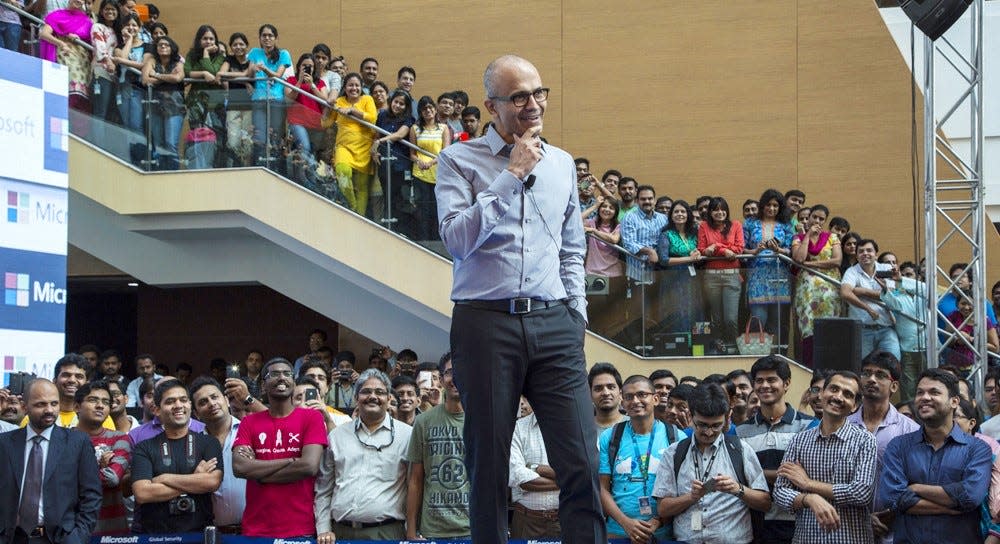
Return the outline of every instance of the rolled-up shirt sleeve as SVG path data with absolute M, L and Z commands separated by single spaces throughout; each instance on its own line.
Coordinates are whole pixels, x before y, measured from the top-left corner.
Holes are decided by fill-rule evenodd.
M 484 243 L 506 214 L 515 195 L 520 193 L 523 182 L 508 170 L 504 169 L 491 183 L 486 190 L 474 195 L 472 181 L 463 176 L 452 156 L 445 150 L 438 157 L 438 163 L 435 193 L 440 221 L 440 236 L 449 253 L 456 259 L 465 259 Z
M 795 498 L 802 492 L 796 488 L 792 482 L 785 477 L 780 475 L 776 478 L 772 495 L 775 503 L 782 509 L 788 512 L 794 512 L 793 502 Z M 800 435 L 796 435 L 789 444 L 785 452 L 782 463 L 800 463 L 799 449 L 801 445 Z
M 509 487 L 518 487 L 525 483 L 539 478 L 539 474 L 533 470 L 527 468 L 522 451 L 521 437 L 515 432 L 513 436 L 509 461 Z
M 954 501 L 958 510 L 966 512 L 979 508 L 987 496 L 989 489 L 992 460 L 992 452 L 987 444 L 981 440 L 973 439 L 971 444 L 967 461 L 963 469 L 963 475 L 962 480 L 941 486 L 944 490 Z
M 623 219 L 620 226 L 621 230 L 621 244 L 625 249 L 634 254 L 644 247 L 644 246 L 638 243 L 638 235 L 636 222 L 629 219 L 629 215 L 626 215 Z
M 856 453 L 853 464 L 855 471 L 851 482 L 832 485 L 833 501 L 834 506 L 845 505 L 856 505 L 861 506 L 871 504 L 875 488 L 875 477 L 877 457 L 877 442 L 873 434 L 865 434 L 864 442 Z
M 904 445 L 908 442 L 903 440 L 906 435 L 891 440 L 883 456 L 883 466 L 879 483 L 878 492 L 879 503 L 900 514 L 904 513 L 918 503 L 920 498 L 908 488 L 909 483 L 905 468 L 906 464 Z
M 580 220 L 578 194 L 577 190 L 570 190 L 570 199 L 565 210 L 561 233 L 562 241 L 559 254 L 560 264 L 560 277 L 568 295 L 573 301 L 572 308 L 580 313 L 581 317 L 587 320 L 585 288 L 585 276 L 584 263 L 587 247 L 582 221 Z M 572 172 L 568 171 L 565 178 L 571 183 L 575 178 L 575 168 Z

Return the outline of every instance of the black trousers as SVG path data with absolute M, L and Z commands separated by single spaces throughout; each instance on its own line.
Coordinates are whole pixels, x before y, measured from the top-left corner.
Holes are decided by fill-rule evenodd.
M 604 517 L 600 503 L 596 444 L 597 435 L 592 402 L 588 391 L 583 350 L 584 322 L 563 304 L 521 315 L 515 315 L 457 304 L 452 315 L 451 344 L 455 383 L 460 392 L 465 414 L 464 438 L 466 450 L 466 464 L 471 482 L 470 515 L 472 540 L 478 544 L 507 542 L 507 498 L 510 446 L 521 393 L 525 395 L 533 407 L 560 490 L 561 541 L 565 543 L 602 543 L 607 541 Z

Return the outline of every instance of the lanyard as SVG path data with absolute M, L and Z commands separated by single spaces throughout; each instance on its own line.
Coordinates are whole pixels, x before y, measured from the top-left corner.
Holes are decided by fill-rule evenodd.
M 648 496 L 647 486 L 648 484 L 649 467 L 651 459 L 651 453 L 656 435 L 657 425 L 655 419 L 649 440 L 646 455 L 640 462 L 640 453 L 637 441 L 634 427 L 629 423 L 630 428 L 632 431 L 631 438 L 633 447 L 634 455 L 632 459 L 631 470 L 633 474 L 638 467 L 643 479 L 643 496 Z
M 712 454 L 700 479 L 702 483 L 706 482 L 709 476 L 711 469 L 714 464 L 717 455 L 721 447 L 717 447 L 716 451 Z M 695 475 L 697 478 L 701 470 L 699 459 L 701 456 L 701 452 L 695 447 L 694 452 L 693 462 L 695 470 Z

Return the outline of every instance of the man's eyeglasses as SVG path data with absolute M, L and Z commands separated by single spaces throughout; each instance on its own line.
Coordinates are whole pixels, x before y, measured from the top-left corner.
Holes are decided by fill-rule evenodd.
M 644 401 L 651 397 L 654 393 L 649 392 L 645 391 L 639 391 L 641 392 L 623 394 L 622 397 L 625 402 L 630 402 L 638 398 L 640 401 Z
M 725 422 L 722 422 L 714 424 L 710 424 L 703 422 L 695 420 L 694 423 L 694 427 L 700 430 L 714 432 L 718 432 L 722 430 L 725 426 Z
M 267 374 L 267 378 L 271 379 L 283 377 L 290 378 L 294 375 L 292 370 L 270 370 Z
M 529 97 L 533 97 L 536 102 L 542 102 L 546 100 L 550 89 L 542 87 L 530 92 L 526 91 L 515 93 L 509 96 L 490 96 L 489 98 L 493 100 L 510 102 L 516 107 L 523 107 L 528 103 Z
M 382 389 L 362 388 L 359 392 L 359 396 L 367 397 L 373 395 L 379 397 L 384 397 L 388 396 L 388 390 Z

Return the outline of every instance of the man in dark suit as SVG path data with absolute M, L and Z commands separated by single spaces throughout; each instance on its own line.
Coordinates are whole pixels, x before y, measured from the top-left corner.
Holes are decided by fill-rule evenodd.
M 59 395 L 54 383 L 45 379 L 35 379 L 26 388 L 23 402 L 29 423 L 26 427 L 0 435 L 0 507 L 0 544 L 88 544 L 97 519 L 102 497 L 95 452 L 86 434 L 55 426 L 59 410 Z

